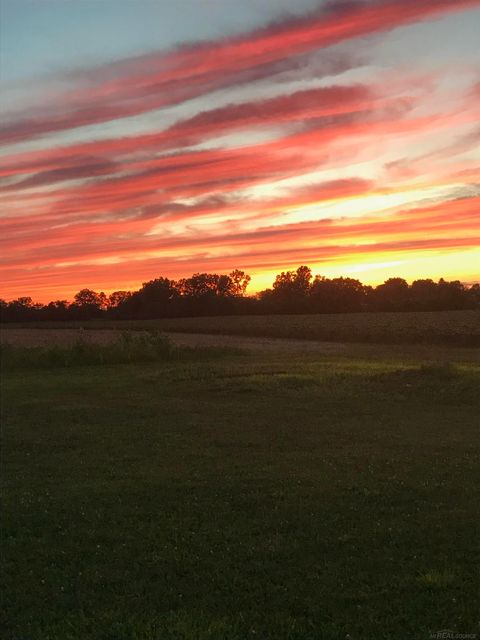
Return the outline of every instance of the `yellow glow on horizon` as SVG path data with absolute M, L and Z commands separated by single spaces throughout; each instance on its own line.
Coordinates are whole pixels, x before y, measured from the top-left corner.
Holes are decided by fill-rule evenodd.
M 336 261 L 315 263 L 307 260 L 306 264 L 311 268 L 313 275 L 322 275 L 329 278 L 342 277 L 350 277 L 360 280 L 365 284 L 377 285 L 392 277 L 401 277 L 410 282 L 417 279 L 428 278 L 436 280 L 442 277 L 448 280 L 459 280 L 465 282 L 471 282 L 480 281 L 480 267 L 475 269 L 475 265 L 480 265 L 480 248 L 475 249 L 440 253 L 436 251 L 426 254 L 425 251 L 377 254 L 369 260 L 364 261 L 360 258 L 349 261 Z M 252 278 L 249 288 L 249 294 L 271 287 L 276 275 L 282 271 L 295 270 L 301 263 L 281 268 L 258 272 L 250 271 Z

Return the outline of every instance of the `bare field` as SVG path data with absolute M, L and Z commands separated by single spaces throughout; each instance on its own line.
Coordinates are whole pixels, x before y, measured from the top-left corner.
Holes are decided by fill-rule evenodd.
M 20 340 L 22 344 L 46 344 L 38 341 L 48 340 L 47 344 L 68 344 L 77 339 L 105 342 L 119 336 L 124 330 L 159 330 L 168 334 L 204 334 L 228 337 L 230 347 L 231 336 L 237 336 L 234 346 L 238 346 L 239 338 L 258 339 L 256 346 L 265 345 L 265 340 L 278 339 L 296 341 L 316 341 L 326 343 L 355 343 L 447 345 L 465 347 L 480 347 L 480 311 L 440 311 L 436 312 L 393 312 L 305 315 L 233 316 L 179 318 L 166 318 L 154 320 L 99 320 L 74 323 L 49 323 L 22 325 L 4 325 L 2 342 Z M 14 333 L 21 328 L 21 334 Z M 215 340 L 215 345 L 222 344 Z
M 270 351 L 338 353 L 345 352 L 346 346 L 341 343 L 315 342 L 311 341 L 273 338 L 260 338 L 229 335 L 194 333 L 182 333 L 164 332 L 173 343 L 180 347 L 196 348 L 213 347 L 224 347 L 245 349 L 255 351 Z M 32 329 L 22 328 L 5 328 L 0 333 L 0 343 L 14 346 L 29 347 L 69 346 L 80 342 L 90 344 L 105 345 L 114 343 L 122 337 L 125 333 L 142 334 L 147 332 L 141 329 L 126 329 L 122 330 L 106 329 L 81 329 L 68 328 L 64 329 L 36 328 Z
M 385 344 L 341 342 L 330 342 L 318 340 L 310 340 L 199 333 L 184 333 L 167 331 L 163 333 L 176 346 L 196 349 L 215 347 L 244 350 L 253 353 L 310 354 L 381 359 L 398 358 L 409 360 L 439 361 L 480 362 L 480 348 L 448 346 L 431 344 Z M 142 329 L 103 329 L 95 328 L 81 329 L 71 327 L 62 329 L 44 328 L 4 328 L 0 333 L 0 344 L 22 347 L 70 347 L 79 342 L 91 345 L 107 345 L 118 342 L 127 332 L 138 336 L 147 332 Z
M 461 346 L 480 346 L 480 313 L 476 311 L 443 311 L 441 312 L 399 312 L 299 315 L 242 316 L 164 319 L 156 321 L 154 326 L 164 331 L 248 336 L 252 337 L 312 340 L 328 342 L 408 344 L 447 344 Z M 141 325 L 132 322 L 131 327 Z

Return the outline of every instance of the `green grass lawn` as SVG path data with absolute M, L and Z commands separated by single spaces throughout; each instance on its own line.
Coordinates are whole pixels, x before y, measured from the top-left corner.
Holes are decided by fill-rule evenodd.
M 241 640 L 255 638 L 274 640 L 393 639 L 425 638 L 442 628 L 465 634 L 478 631 L 478 531 L 475 513 L 480 483 L 477 449 L 480 408 L 480 366 L 473 363 L 448 366 L 381 359 L 380 355 L 363 359 L 287 354 L 215 354 L 177 361 L 12 371 L 3 377 L 4 593 L 4 640 Z

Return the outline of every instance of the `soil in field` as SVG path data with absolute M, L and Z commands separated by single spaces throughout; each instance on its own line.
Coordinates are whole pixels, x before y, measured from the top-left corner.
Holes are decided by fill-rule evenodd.
M 212 346 L 241 348 L 265 351 L 312 351 L 326 353 L 339 353 L 345 351 L 345 345 L 341 343 L 329 342 L 316 342 L 305 340 L 248 337 L 240 336 L 199 334 L 191 333 L 165 333 L 176 345 L 183 347 L 208 347 Z M 52 329 L 8 329 L 1 331 L 0 343 L 27 347 L 46 346 L 68 346 L 80 341 L 92 344 L 107 344 L 117 341 L 125 332 L 107 329 L 103 330 L 91 329 L 87 330 L 69 329 L 58 330 Z M 136 335 L 144 332 L 134 331 Z
M 407 360 L 421 358 L 428 360 L 446 361 L 455 360 L 467 362 L 480 362 L 480 349 L 476 348 L 435 345 L 424 345 L 386 344 L 380 345 L 335 341 L 307 340 L 277 337 L 262 337 L 200 333 L 180 333 L 167 331 L 163 334 L 168 337 L 174 345 L 184 348 L 207 348 L 214 347 L 239 349 L 255 352 L 304 353 L 373 358 L 401 357 Z M 107 345 L 117 342 L 127 333 L 139 336 L 147 332 L 143 329 L 102 329 L 90 328 L 86 329 L 70 328 L 7 328 L 0 330 L 0 343 L 21 347 L 68 347 L 80 342 L 97 345 Z

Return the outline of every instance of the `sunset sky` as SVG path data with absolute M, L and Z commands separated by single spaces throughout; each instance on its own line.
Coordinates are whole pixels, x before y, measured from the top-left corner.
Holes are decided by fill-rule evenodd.
M 1 95 L 1 297 L 8 299 L 28 295 L 41 302 L 59 298 L 69 299 L 83 286 L 104 291 L 139 288 L 142 282 L 160 276 L 179 278 L 203 271 L 224 273 L 238 267 L 252 275 L 251 292 L 269 286 L 277 272 L 307 263 L 316 275 L 353 277 L 374 284 L 393 276 L 459 279 L 469 283 L 480 281 L 480 0 L 295 0 L 1 0 Z

